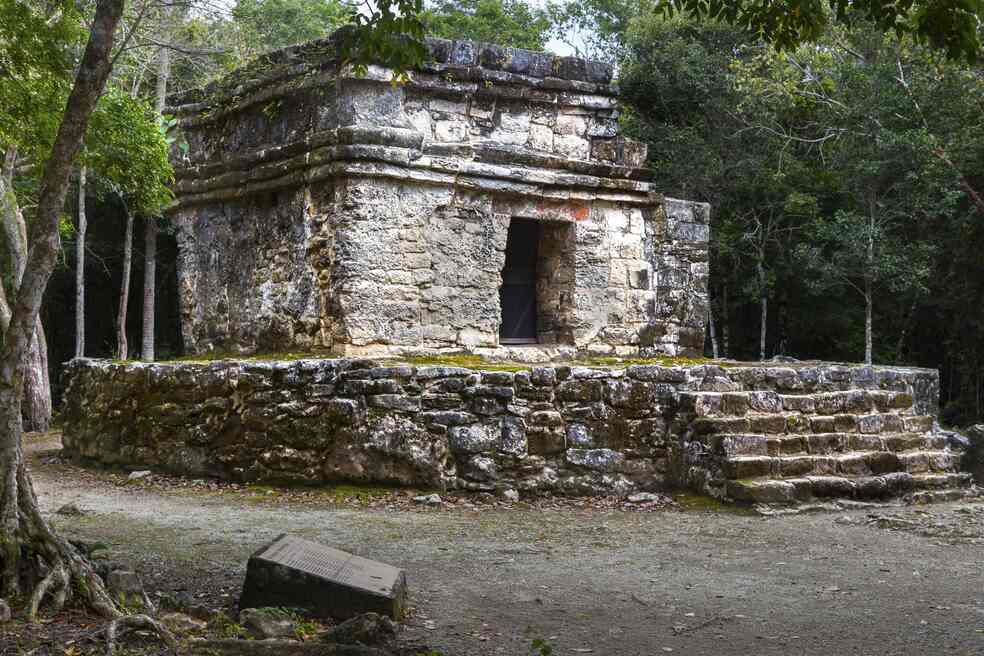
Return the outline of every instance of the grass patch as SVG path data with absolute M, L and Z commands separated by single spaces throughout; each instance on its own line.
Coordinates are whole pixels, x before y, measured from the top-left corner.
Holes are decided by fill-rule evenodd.
M 196 363 L 226 361 L 291 361 L 307 359 L 334 359 L 341 357 L 326 350 L 319 351 L 298 351 L 246 354 L 227 351 L 218 351 L 202 354 L 188 355 L 157 361 L 162 364 L 175 363 Z
M 591 366 L 618 367 L 625 367 L 633 365 L 654 365 L 667 367 L 682 366 L 696 366 L 715 362 L 711 359 L 702 357 L 698 358 L 691 357 L 673 356 L 649 358 L 625 358 L 606 356 L 598 356 L 575 361 L 571 364 L 581 364 Z
M 449 354 L 445 355 L 424 356 L 405 358 L 396 360 L 415 366 L 439 366 L 458 367 L 476 370 L 493 371 L 504 371 L 513 372 L 529 370 L 533 366 L 544 366 L 511 362 L 494 362 L 485 360 L 482 356 L 473 354 Z

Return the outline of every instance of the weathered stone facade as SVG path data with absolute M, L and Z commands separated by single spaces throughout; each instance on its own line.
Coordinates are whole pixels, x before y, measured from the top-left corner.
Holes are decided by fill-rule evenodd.
M 336 64 L 330 39 L 277 51 L 258 64 L 206 89 L 176 99 L 173 108 L 189 146 L 188 158 L 179 163 L 173 219 L 178 228 L 180 294 L 184 345 L 188 352 L 222 351 L 245 352 L 324 348 L 343 355 L 464 351 L 502 356 L 500 291 L 507 239 L 512 222 L 532 219 L 541 227 L 535 284 L 539 349 L 526 349 L 521 355 L 532 360 L 580 352 L 617 355 L 701 353 L 706 315 L 708 206 L 663 198 L 644 168 L 646 147 L 619 136 L 617 99 L 608 65 L 464 41 L 429 40 L 431 59 L 404 84 L 392 85 L 390 71 L 372 66 L 363 78 Z
M 518 371 L 485 371 L 443 366 L 381 365 L 370 360 L 319 360 L 152 364 L 75 360 L 66 369 L 64 446 L 70 455 L 106 463 L 239 481 L 358 482 L 474 490 L 516 489 L 528 494 L 619 494 L 684 486 L 720 497 L 749 501 L 791 502 L 820 497 L 876 498 L 911 494 L 918 497 L 961 495 L 971 476 L 959 471 L 963 446 L 935 426 L 939 375 L 932 370 L 817 364 L 789 366 L 677 366 L 635 365 L 620 369 L 549 365 Z

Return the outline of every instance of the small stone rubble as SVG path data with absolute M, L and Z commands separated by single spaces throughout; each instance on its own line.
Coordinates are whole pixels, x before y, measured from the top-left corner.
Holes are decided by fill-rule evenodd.
M 67 365 L 64 443 L 68 456 L 106 463 L 238 482 L 377 483 L 445 490 L 531 495 L 624 495 L 687 488 L 722 498 L 755 503 L 791 503 L 826 497 L 876 499 L 905 496 L 916 502 L 963 496 L 972 476 L 959 470 L 964 444 L 934 426 L 939 382 L 935 371 L 907 368 L 812 364 L 792 366 L 724 365 L 661 366 L 644 364 L 615 368 L 556 365 L 517 371 L 477 371 L 461 367 L 383 364 L 368 359 L 151 364 L 77 360 Z

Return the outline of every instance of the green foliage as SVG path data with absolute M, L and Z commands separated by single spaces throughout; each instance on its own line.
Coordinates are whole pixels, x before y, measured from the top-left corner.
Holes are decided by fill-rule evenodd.
M 529 652 L 535 656 L 551 656 L 553 653 L 553 647 L 550 642 L 545 639 L 537 638 L 532 640 Z
M 231 11 L 232 18 L 239 31 L 240 46 L 239 51 L 242 57 L 251 58 L 262 52 L 323 37 L 339 27 L 352 21 L 355 13 L 354 7 L 335 0 L 237 0 Z
M 364 74 L 370 64 L 377 64 L 395 70 L 396 80 L 404 79 L 412 69 L 426 59 L 427 49 L 424 41 L 425 31 L 421 16 L 423 9 L 423 0 L 385 0 L 365 6 L 369 12 L 356 14 L 352 24 L 337 34 L 337 45 L 339 54 L 343 61 L 351 63 L 357 73 Z
M 853 27 L 831 25 L 813 46 L 781 51 L 763 45 L 754 34 L 726 23 L 639 15 L 629 23 L 621 64 L 623 97 L 632 105 L 623 129 L 649 143 L 650 163 L 667 194 L 712 203 L 711 294 L 719 324 L 731 332 L 728 356 L 746 358 L 757 355 L 759 296 L 764 292 L 770 303 L 767 352 L 844 360 L 860 358 L 864 340 L 863 290 L 869 282 L 873 293 L 875 361 L 938 365 L 946 344 L 959 345 L 960 355 L 951 366 L 969 376 L 962 393 L 981 395 L 967 387 L 984 369 L 984 319 L 978 310 L 984 297 L 984 276 L 971 275 L 973 252 L 984 245 L 984 222 L 969 190 L 983 186 L 984 136 L 979 132 L 979 109 L 984 103 L 984 82 L 975 69 L 945 58 L 913 38 L 886 34 L 872 23 L 855 19 Z
M 848 27 L 870 22 L 880 32 L 893 34 L 898 37 L 911 36 L 918 43 L 925 43 L 945 53 L 949 58 L 973 61 L 979 56 L 981 47 L 979 33 L 980 19 L 984 14 L 984 0 L 905 0 L 898 2 L 878 0 L 777 0 L 664 0 L 657 6 L 664 15 L 683 13 L 691 17 L 719 20 L 737 26 L 783 50 L 792 50 L 804 43 L 821 40 L 831 20 Z
M 125 200 L 131 211 L 148 215 L 157 214 L 172 199 L 169 187 L 173 173 L 168 157 L 168 140 L 165 132 L 167 125 L 166 119 L 157 115 L 148 102 L 134 98 L 115 87 L 108 87 L 93 114 L 86 140 L 85 162 L 98 177 L 101 183 Z
M 207 628 L 209 633 L 215 637 L 221 639 L 239 639 L 247 637 L 247 631 L 243 626 L 235 622 L 225 613 L 220 611 L 214 614 L 208 623 Z
M 615 61 L 622 53 L 623 41 L 634 18 L 652 12 L 653 4 L 651 0 L 585 0 L 578 2 L 568 2 L 561 0 L 555 0 L 548 3 L 548 12 L 553 25 L 552 33 L 554 37 L 564 42 L 572 48 L 578 56 L 605 61 Z
M 427 34 L 434 36 L 453 39 L 468 39 L 533 50 L 542 50 L 546 44 L 552 24 L 547 11 L 518 0 L 436 0 L 421 16 Z
M 17 146 L 22 155 L 41 161 L 46 157 L 51 148 L 68 92 L 74 64 L 73 51 L 80 49 L 85 35 L 77 5 L 69 0 L 47 3 L 36 0 L 0 3 L 0 144 Z
M 16 146 L 23 160 L 42 162 L 50 152 L 70 88 L 76 58 L 81 51 L 86 33 L 76 3 L 58 2 L 52 7 L 36 2 L 4 3 L 0 11 L 0 71 L 0 146 Z M 111 85 L 100 100 L 90 121 L 83 158 L 92 171 L 93 180 L 121 194 L 136 212 L 157 213 L 170 199 L 171 167 L 167 157 L 168 144 L 159 119 L 148 105 L 131 97 Z M 17 188 L 23 204 L 37 192 L 30 178 L 18 181 Z M 61 233 L 70 234 L 70 220 L 66 217 Z

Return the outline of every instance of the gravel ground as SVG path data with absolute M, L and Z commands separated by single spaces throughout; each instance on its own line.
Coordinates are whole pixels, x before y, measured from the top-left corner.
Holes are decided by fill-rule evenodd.
M 625 512 L 617 505 L 559 504 L 422 508 L 387 501 L 341 500 L 337 496 L 174 484 L 123 484 L 125 476 L 87 470 L 57 461 L 58 435 L 35 439 L 30 445 L 35 481 L 43 508 L 49 512 L 73 503 L 85 513 L 80 516 L 51 515 L 56 526 L 70 537 L 111 544 L 111 558 L 137 566 L 150 590 L 186 590 L 216 606 L 235 602 L 248 554 L 280 533 L 289 532 L 402 567 L 408 574 L 414 610 L 405 634 L 450 655 L 528 654 L 533 638 L 547 639 L 556 654 L 652 655 L 657 654 L 838 654 L 865 655 L 984 654 L 984 502 L 919 507 L 888 506 L 766 517 L 681 499 L 680 504 L 654 512 Z

